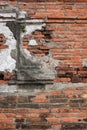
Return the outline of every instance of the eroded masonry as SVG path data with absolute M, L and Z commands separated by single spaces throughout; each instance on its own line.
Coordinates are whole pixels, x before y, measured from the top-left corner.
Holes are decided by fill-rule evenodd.
M 5 0 L 0 2 L 0 130 L 87 130 L 87 13 L 87 1 L 85 0 L 59 1 L 45 1 L 21 0 L 23 1 L 11 0 Z

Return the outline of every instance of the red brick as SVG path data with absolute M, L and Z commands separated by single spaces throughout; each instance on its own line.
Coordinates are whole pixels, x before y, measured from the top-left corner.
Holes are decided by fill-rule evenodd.
M 74 94 L 74 92 L 75 90 L 72 88 L 68 88 L 63 91 L 65 93 L 63 94 L 70 95 Z
M 9 81 L 1 80 L 0 79 L 0 84 L 7 84 L 8 82 Z
M 31 117 L 27 119 L 26 122 L 30 122 L 37 123 L 43 121 L 45 120 L 43 120 L 39 117 L 35 117 L 31 118 Z
M 81 97 L 83 98 L 87 98 L 87 94 L 82 94 Z
M 51 109 L 52 114 L 53 113 L 56 113 L 60 111 L 56 108 L 55 108 Z
M 9 124 L 3 124 L 1 123 L 0 125 L 0 129 L 11 129 L 15 130 L 15 125 Z
M 1 44 L 0 49 L 5 49 L 9 47 L 6 45 L 2 45 Z
M 58 90 L 52 90 L 54 91 L 50 91 L 49 94 L 55 95 L 62 94 L 62 91 Z
M 58 113 L 57 112 L 56 117 L 60 118 L 63 117 L 68 117 L 66 118 L 71 117 L 77 116 L 76 115 L 76 113 Z
M 48 122 L 53 123 L 58 123 L 59 119 L 58 121 L 58 118 L 52 117 L 50 118 L 46 118 Z
M 86 5 L 87 0 L 58 0 L 60 1 L 53 0 L 49 0 L 47 1 L 43 0 L 37 1 L 39 0 L 33 1 L 35 0 L 8 0 L 10 4 L 20 8 L 20 10 L 23 10 L 28 12 L 30 20 L 32 18 L 36 18 L 38 19 L 43 18 L 46 23 L 47 30 L 41 32 L 37 31 L 36 31 L 30 36 L 28 35 L 24 37 L 23 42 L 23 47 L 33 53 L 33 56 L 49 56 L 45 54 L 50 52 L 52 54 L 52 58 L 57 60 L 60 62 L 59 63 L 55 69 L 56 71 L 57 76 L 54 82 L 73 82 L 75 81 L 79 83 L 80 82 L 87 82 L 87 68 L 83 66 L 83 62 L 87 57 L 87 25 L 86 21 L 87 17 L 87 3 Z M 2 95 L 0 97 L 0 105 L 4 105 L 2 106 L 5 107 L 0 109 L 0 129 L 10 129 L 14 130 L 16 129 L 14 123 L 16 120 L 16 124 L 21 121 L 26 121 L 25 124 L 25 129 L 29 129 L 28 123 L 33 123 L 30 129 L 46 129 L 64 129 L 60 127 L 63 122 L 69 123 L 73 123 L 74 126 L 78 121 L 80 125 L 81 124 L 80 119 L 82 122 L 84 118 L 87 118 L 87 108 L 86 110 L 87 104 L 87 100 L 86 102 L 87 94 L 87 89 L 86 91 L 87 86 L 82 87 L 78 86 L 79 87 L 74 87 L 72 83 L 72 87 L 68 86 L 62 90 L 56 90 L 55 86 L 54 85 L 52 89 L 48 88 L 46 92 L 45 88 L 41 90 L 37 90 L 35 89 L 34 93 L 32 92 L 34 96 L 35 97 L 29 98 L 29 94 L 28 96 L 19 96 L 17 93 L 17 96 L 6 96 L 6 97 Z M 34 47 L 28 46 L 29 39 L 32 39 L 33 36 L 39 45 L 38 47 Z M 4 49 L 9 47 L 3 44 L 8 40 L 4 37 L 0 37 L 0 49 Z M 9 79 L 13 76 L 10 74 L 5 74 L 4 76 L 4 80 L 0 80 L 0 84 L 7 84 Z M 7 0 L 1 0 L 0 5 L 6 5 L 8 4 Z M 46 46 L 40 43 L 41 38 L 44 38 Z M 46 35 L 46 31 L 50 32 L 48 35 L 52 37 L 48 39 L 45 35 Z M 15 109 L 11 109 L 11 104 L 13 104 L 16 103 Z M 49 128 L 46 128 L 44 123 L 46 123 L 50 124 Z M 22 129 L 23 125 L 21 123 L 18 129 Z M 67 98 L 68 99 L 64 102 L 63 98 Z M 36 127 L 34 123 L 38 123 Z M 28 2 L 30 3 L 25 3 Z M 67 103 L 65 102 L 68 101 Z M 23 108 L 20 107 L 22 106 Z M 71 128 L 66 128 L 69 129 Z
M 65 117 L 60 120 L 63 122 L 69 122 L 67 123 L 73 122 L 71 123 L 75 122 L 78 122 L 79 118 L 75 117 L 69 117 L 65 118 Z
M 13 118 L 1 118 L 0 121 L 0 123 L 13 123 Z
M 8 80 L 12 78 L 15 74 L 16 73 L 4 73 L 4 80 Z
M 46 95 L 50 92 L 45 91 L 41 91 L 36 93 L 38 95 Z
M 77 116 L 79 118 L 86 118 L 87 117 L 87 113 L 78 113 Z
M 46 103 L 50 101 L 44 96 L 36 96 L 35 99 L 34 97 L 32 101 L 38 103 Z
M 4 113 L 0 113 L 0 120 L 2 117 L 2 119 L 6 118 L 6 115 Z
M 53 81 L 55 82 L 70 82 L 72 80 L 69 78 L 58 78 Z
M 46 114 L 44 113 L 49 113 L 49 109 L 48 109 L 42 108 L 44 109 L 31 109 L 30 108 L 29 113 L 35 113 L 42 114 L 40 113 Z
M 61 124 L 56 125 L 58 124 L 54 125 L 52 125 L 52 129 L 56 129 L 54 130 L 58 129 L 61 129 L 62 125 L 61 127 Z
M 31 118 L 34 117 L 32 118 L 36 117 L 39 117 L 39 114 L 35 113 L 30 113 L 32 114 L 27 114 L 27 117 Z

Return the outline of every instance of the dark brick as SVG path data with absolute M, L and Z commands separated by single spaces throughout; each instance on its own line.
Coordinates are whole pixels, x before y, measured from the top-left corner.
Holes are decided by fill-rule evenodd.
M 25 104 L 18 104 L 17 107 L 20 108 L 33 108 L 31 109 L 36 108 L 40 108 L 40 105 L 38 104 L 31 104 L 27 103 L 29 104 L 23 103 Z

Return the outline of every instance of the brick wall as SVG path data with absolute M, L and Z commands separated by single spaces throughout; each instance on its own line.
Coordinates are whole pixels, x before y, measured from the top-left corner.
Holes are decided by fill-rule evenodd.
M 46 66 L 50 67 L 51 61 L 55 64 L 52 68 L 55 74 L 55 78 L 53 80 L 53 84 L 38 84 L 32 83 L 34 84 L 25 84 L 17 85 L 15 84 L 9 85 L 9 81 L 15 77 L 16 77 L 16 71 L 6 71 L 6 65 L 4 70 L 1 63 L 0 74 L 0 130 L 19 130 L 17 129 L 26 130 L 40 130 L 38 129 L 45 130 L 87 130 L 87 43 L 86 45 L 87 39 L 87 0 L 38 0 L 1 0 L 0 2 L 1 10 L 8 7 L 9 4 L 14 7 L 16 7 L 21 11 L 27 11 L 27 17 L 32 20 L 43 20 L 45 24 L 44 28 L 36 29 L 30 33 L 26 35 L 25 22 L 24 28 L 22 25 L 22 30 L 24 34 L 22 40 L 22 47 L 27 50 L 34 61 L 40 59 L 41 62 L 44 63 L 46 70 L 44 69 L 45 73 L 48 73 Z M 0 32 L 0 54 L 10 48 L 10 47 L 7 43 L 12 44 L 9 42 L 16 43 L 10 39 L 10 37 L 6 37 L 4 30 L 2 29 Z M 17 60 L 13 54 L 17 53 L 15 49 L 11 52 L 12 57 Z M 34 45 L 32 47 L 31 41 Z M 32 30 L 31 22 L 30 26 Z M 14 40 L 12 33 L 11 33 L 12 37 Z M 3 59 L 7 57 L 5 55 Z M 49 58 L 51 60 L 49 63 Z M 9 68 L 8 70 L 13 66 Z

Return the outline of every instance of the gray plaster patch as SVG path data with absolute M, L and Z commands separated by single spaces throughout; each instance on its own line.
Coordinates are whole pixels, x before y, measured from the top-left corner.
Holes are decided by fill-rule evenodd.
M 28 17 L 27 12 L 23 11 L 19 11 L 18 14 L 18 19 L 23 19 L 27 17 Z
M 17 86 L 13 85 L 9 86 L 9 85 L 2 84 L 1 86 L 0 84 L 0 93 L 17 93 Z
M 68 83 L 55 83 L 52 85 L 46 85 L 46 90 L 60 90 L 65 89 L 71 87 L 69 88 L 73 87 L 71 88 L 81 87 L 85 87 L 83 86 L 87 87 L 87 83 L 73 83 L 69 82 L 71 83 L 66 82 Z
M 52 85 L 53 84 L 43 85 L 38 84 L 40 85 L 27 84 L 29 85 L 17 85 L 19 86 L 15 85 L 9 85 L 11 86 L 7 85 L 0 85 L 0 93 L 6 94 L 6 93 L 10 95 L 11 94 L 26 95 L 33 95 L 38 92 L 43 91 L 58 90 L 63 90 L 69 88 L 74 88 L 72 89 L 77 88 L 84 87 L 85 86 L 87 90 L 87 83 L 55 83 Z
M 0 17 L 5 18 L 16 18 L 16 13 L 0 13 Z
M 23 37 L 28 34 L 28 35 L 30 34 L 31 36 L 33 32 L 37 30 L 43 30 L 41 29 L 47 25 L 44 22 L 43 24 L 41 23 L 39 24 L 32 24 L 34 25 L 30 24 L 30 25 L 27 24 L 25 28 L 26 32 L 21 32 L 21 37 L 20 52 L 21 56 L 20 54 L 20 65 L 22 69 L 22 71 L 21 75 L 19 71 L 18 76 L 19 78 L 20 76 L 19 80 L 53 80 L 56 76 L 56 74 L 55 67 L 58 66 L 60 61 L 59 60 L 55 60 L 53 59 L 51 53 L 50 55 L 50 52 L 48 56 L 44 56 L 40 57 L 41 56 L 35 56 L 31 55 L 31 54 L 28 49 L 23 48 L 22 43 Z M 33 39 L 32 41 L 29 41 L 29 45 L 36 45 L 39 43 L 35 43 L 37 42 Z

